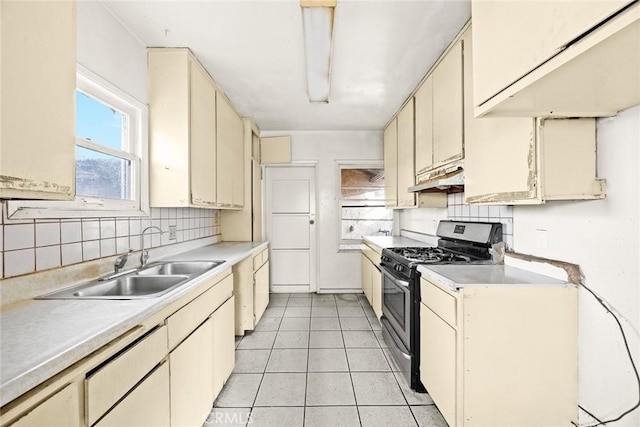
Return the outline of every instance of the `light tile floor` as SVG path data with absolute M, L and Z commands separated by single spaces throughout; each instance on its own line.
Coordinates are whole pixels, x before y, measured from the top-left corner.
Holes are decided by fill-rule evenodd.
M 366 298 L 356 294 L 272 294 L 269 305 L 255 331 L 249 332 L 243 337 L 236 337 L 236 365 L 233 373 L 216 401 L 205 426 L 296 427 L 347 427 L 351 426 L 438 427 L 447 425 L 428 394 L 413 392 L 399 372 L 382 338 L 380 324 Z

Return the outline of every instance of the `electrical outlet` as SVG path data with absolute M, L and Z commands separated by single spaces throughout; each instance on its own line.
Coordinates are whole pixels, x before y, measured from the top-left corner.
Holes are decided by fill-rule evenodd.
M 169 240 L 175 240 L 177 239 L 176 235 L 177 227 L 176 225 L 170 225 L 169 228 Z

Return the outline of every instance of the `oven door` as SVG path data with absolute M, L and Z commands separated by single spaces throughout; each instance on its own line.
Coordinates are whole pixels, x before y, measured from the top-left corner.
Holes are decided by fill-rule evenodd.
M 398 336 L 403 342 L 407 349 L 411 350 L 411 342 L 410 338 L 411 322 L 410 318 L 411 314 L 411 296 L 410 283 L 383 267 L 382 270 L 383 286 L 383 314 L 390 324 Z

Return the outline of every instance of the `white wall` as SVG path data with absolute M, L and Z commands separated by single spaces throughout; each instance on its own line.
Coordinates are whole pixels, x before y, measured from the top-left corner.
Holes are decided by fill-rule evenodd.
M 639 229 L 640 105 L 621 113 L 616 117 L 599 119 L 597 128 L 598 154 L 598 176 L 607 180 L 607 196 L 605 200 L 577 202 L 554 202 L 544 206 L 514 207 L 514 244 L 515 250 L 579 264 L 584 272 L 585 284 L 602 297 L 620 317 L 633 351 L 636 364 L 640 363 L 639 339 L 640 321 Z M 579 352 L 580 404 L 602 419 L 608 419 L 627 409 L 635 403 L 638 391 L 622 342 L 613 318 L 583 289 L 580 293 L 579 312 Z M 640 426 L 640 409 L 617 423 L 608 425 Z M 546 233 L 547 249 L 538 248 L 537 233 Z M 583 415 L 581 422 L 589 421 L 589 417 Z
M 147 104 L 146 59 L 146 47 L 136 38 L 98 1 L 79 1 L 77 7 L 77 60 L 80 64 L 143 103 Z
M 361 291 L 360 278 L 360 252 L 338 252 L 338 247 L 340 226 L 338 205 L 339 193 L 339 177 L 337 161 L 372 160 L 379 161 L 383 159 L 382 140 L 382 132 L 376 131 L 310 131 L 306 132 L 263 132 L 261 136 L 292 135 L 292 161 L 317 161 L 317 172 L 318 186 L 316 227 L 318 247 L 318 286 L 321 291 Z
M 636 364 L 640 364 L 640 287 L 639 260 L 640 222 L 639 217 L 640 169 L 640 105 L 621 113 L 616 117 L 599 119 L 597 126 L 598 156 L 598 176 L 607 180 L 607 196 L 605 200 L 569 202 L 551 202 L 538 206 L 513 206 L 513 248 L 516 252 L 532 254 L 579 264 L 585 274 L 585 284 L 601 296 L 621 318 Z M 579 403 L 602 420 L 615 417 L 635 403 L 638 391 L 630 365 L 614 320 L 583 288 L 579 298 Z M 401 228 L 428 234 L 435 234 L 434 220 L 452 218 L 450 205 L 448 209 L 422 209 L 402 211 L 399 215 Z M 607 425 L 632 426 L 640 425 L 640 409 L 618 422 Z M 580 422 L 584 424 L 593 421 L 586 415 L 580 412 Z M 546 235 L 546 249 L 538 237 L 541 232 Z

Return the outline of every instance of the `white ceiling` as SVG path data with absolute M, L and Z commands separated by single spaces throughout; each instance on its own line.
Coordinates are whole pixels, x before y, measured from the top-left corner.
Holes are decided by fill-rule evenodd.
M 308 102 L 301 12 L 298 0 L 225 0 L 183 1 L 149 0 L 141 1 L 104 0 L 105 4 L 146 46 L 189 47 L 243 116 L 252 117 L 262 130 L 380 130 L 400 106 L 455 35 L 470 17 L 470 0 L 338 0 L 335 20 L 330 100 L 328 104 L 312 104 Z

